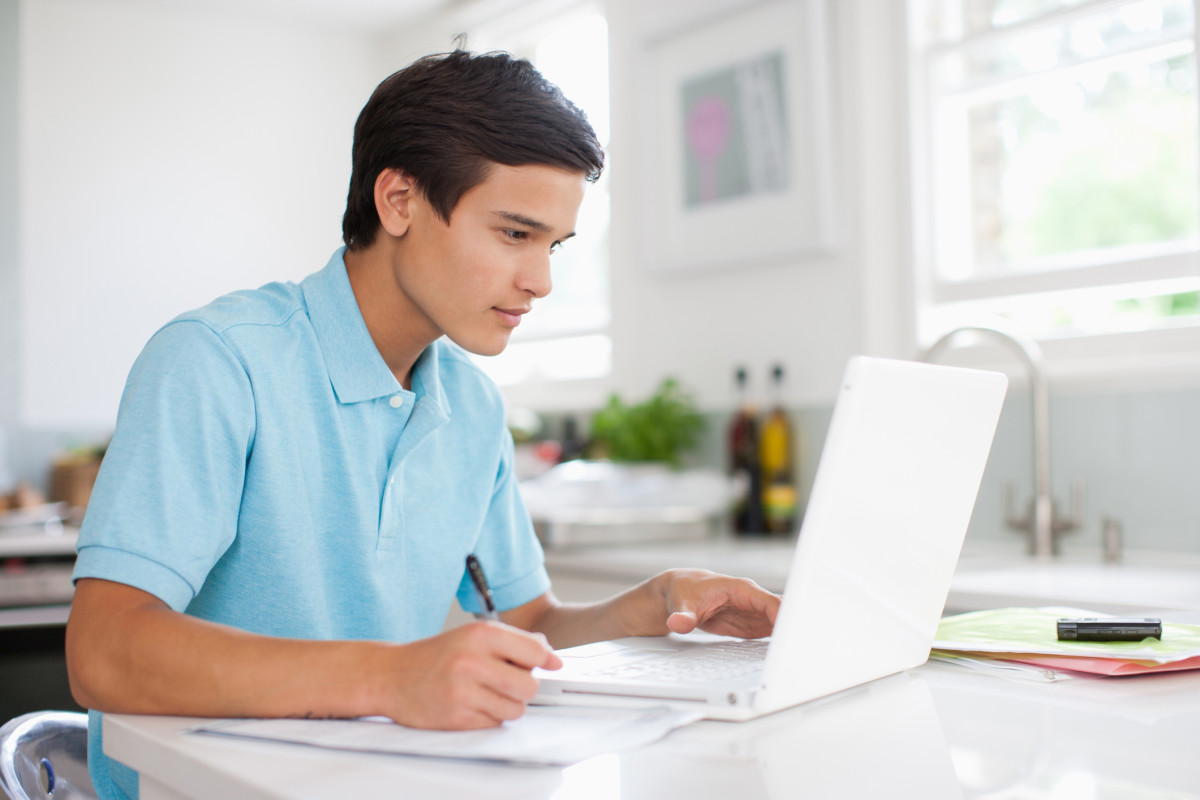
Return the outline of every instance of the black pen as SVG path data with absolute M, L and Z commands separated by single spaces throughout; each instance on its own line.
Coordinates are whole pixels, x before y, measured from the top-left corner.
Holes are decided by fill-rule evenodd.
M 473 553 L 466 556 L 466 567 L 476 591 L 482 611 L 483 617 L 488 620 L 500 620 L 493 599 L 492 593 L 480 562 Z

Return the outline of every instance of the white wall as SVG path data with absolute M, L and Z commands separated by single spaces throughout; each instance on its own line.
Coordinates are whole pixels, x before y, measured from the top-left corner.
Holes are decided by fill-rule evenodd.
M 668 39 L 691 26 L 711 26 L 748 3 L 710 1 L 698 3 L 670 1 L 650 4 L 619 0 L 609 3 L 613 109 L 612 171 L 613 205 L 612 277 L 614 358 L 616 386 L 631 396 L 644 396 L 667 373 L 677 376 L 709 405 L 730 400 L 734 365 L 744 362 L 760 388 L 771 362 L 781 360 L 788 369 L 792 389 L 808 391 L 827 380 L 828 364 L 857 343 L 859 312 L 854 299 L 857 280 L 843 253 L 768 266 L 746 263 L 736 267 L 680 275 L 655 271 L 650 245 L 656 235 L 651 214 L 634 199 L 649 191 L 654 163 L 677 154 L 649 152 L 652 142 L 646 135 L 649 98 L 643 94 L 653 85 L 649 53 L 656 40 Z M 757 233 L 753 229 L 717 227 L 708 235 L 750 241 Z
M 378 52 L 364 37 L 209 11 L 203 7 L 127 0 L 23 0 L 20 4 L 19 158 L 20 170 L 20 423 L 33 428 L 111 428 L 125 375 L 147 338 L 165 321 L 224 292 L 279 279 L 297 279 L 319 268 L 340 241 L 340 222 L 349 175 L 352 126 L 379 75 Z
M 456 6 L 376 45 L 364 36 L 287 24 L 196 4 L 117 0 L 21 0 L 20 5 L 20 274 L 4 280 L 3 290 L 20 293 L 19 423 L 30 428 L 69 429 L 111 427 L 125 373 L 147 338 L 167 319 L 222 292 L 281 278 L 297 279 L 319 267 L 339 241 L 353 121 L 377 80 L 422 54 L 451 48 L 451 35 L 502 14 L 511 3 L 494 0 Z M 597 406 L 611 390 L 632 398 L 644 395 L 667 373 L 679 377 L 709 410 L 729 407 L 733 367 L 745 363 L 760 381 L 776 360 L 788 366 L 791 405 L 823 404 L 832 397 L 844 360 L 854 352 L 909 356 L 905 168 L 902 8 L 892 0 L 827 1 L 827 44 L 836 231 L 836 247 L 828 256 L 687 275 L 658 272 L 647 262 L 643 171 L 647 143 L 637 110 L 645 103 L 647 54 L 653 42 L 754 5 L 753 0 L 609 0 L 613 133 L 610 171 L 613 193 L 612 273 L 614 373 L 607 381 L 510 391 L 510 402 L 548 408 Z M 756 231 L 716 229 L 711 236 L 749 240 Z

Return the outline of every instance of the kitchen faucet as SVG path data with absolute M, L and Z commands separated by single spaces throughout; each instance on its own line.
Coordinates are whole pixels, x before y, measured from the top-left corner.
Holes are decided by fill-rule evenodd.
M 1005 488 L 1006 522 L 1009 528 L 1029 534 L 1029 553 L 1038 557 L 1050 557 L 1058 554 L 1058 537 L 1079 528 L 1082 502 L 1082 482 L 1077 483 L 1072 493 L 1070 515 L 1056 519 L 1054 504 L 1050 490 L 1049 425 L 1049 405 L 1043 353 L 1036 341 L 1001 324 L 959 326 L 944 334 L 920 356 L 921 361 L 931 362 L 951 347 L 952 341 L 964 334 L 972 334 L 996 340 L 1016 353 L 1028 369 L 1031 390 L 1034 467 L 1034 497 L 1029 512 L 1023 517 L 1016 517 L 1011 508 L 1012 496 L 1011 485 Z

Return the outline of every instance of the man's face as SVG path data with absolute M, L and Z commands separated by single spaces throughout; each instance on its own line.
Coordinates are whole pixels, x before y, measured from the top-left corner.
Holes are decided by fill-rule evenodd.
M 409 228 L 404 237 L 403 252 L 394 269 L 398 285 L 436 330 L 470 352 L 491 356 L 501 352 L 535 299 L 546 295 L 551 291 L 550 257 L 553 250 L 573 233 L 586 182 L 582 173 L 543 165 L 493 166 L 486 179 L 462 196 L 447 225 L 419 193 L 413 202 Z

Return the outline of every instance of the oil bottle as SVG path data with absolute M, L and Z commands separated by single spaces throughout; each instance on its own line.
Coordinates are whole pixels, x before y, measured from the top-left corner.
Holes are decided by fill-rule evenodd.
M 735 373 L 737 408 L 728 428 L 727 447 L 730 473 L 741 485 L 744 491 L 736 503 L 733 518 L 734 531 L 740 534 L 761 534 L 765 531 L 762 507 L 762 488 L 757 414 L 748 389 L 748 375 L 745 367 L 738 367 Z
M 772 406 L 764 421 L 760 435 L 759 454 L 762 487 L 761 500 L 764 528 L 766 532 L 779 535 L 787 535 L 794 531 L 797 520 L 798 495 L 795 484 L 794 443 L 794 430 L 789 417 L 784 408 L 784 367 L 777 363 L 772 370 Z

